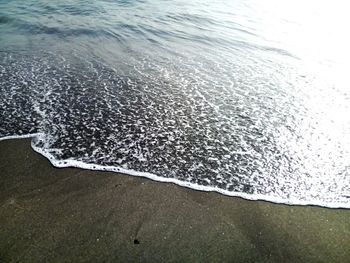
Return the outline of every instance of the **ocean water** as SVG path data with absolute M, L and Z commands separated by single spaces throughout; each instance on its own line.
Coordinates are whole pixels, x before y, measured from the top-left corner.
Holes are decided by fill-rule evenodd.
M 213 191 L 254 200 L 265 200 L 288 204 L 309 204 L 330 207 L 350 208 L 350 81 L 348 76 L 350 43 L 346 36 L 349 22 L 345 1 L 210 0 L 62 0 L 58 1 L 36 0 L 0 0 L 0 139 L 32 137 L 32 148 L 46 157 L 57 167 L 79 167 L 89 169 L 115 171 L 165 182 L 171 182 L 198 190 Z

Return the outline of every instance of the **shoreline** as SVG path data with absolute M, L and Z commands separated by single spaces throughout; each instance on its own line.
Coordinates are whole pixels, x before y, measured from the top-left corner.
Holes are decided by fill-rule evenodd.
M 316 200 L 312 201 L 304 201 L 296 199 L 284 199 L 262 194 L 249 194 L 241 192 L 234 192 L 209 186 L 198 185 L 173 178 L 168 178 L 145 172 L 141 172 L 130 169 L 126 169 L 121 167 L 111 166 L 106 166 L 95 164 L 88 164 L 80 161 L 72 160 L 55 160 L 54 156 L 42 149 L 35 146 L 31 140 L 31 146 L 32 150 L 40 154 L 44 157 L 56 168 L 73 168 L 84 169 L 92 171 L 108 172 L 112 172 L 130 176 L 145 178 L 162 183 L 170 183 L 196 191 L 211 192 L 222 194 L 226 196 L 242 198 L 247 200 L 256 201 L 264 201 L 279 204 L 295 206 L 315 206 L 327 208 L 342 209 L 350 209 L 350 204 L 336 202 L 324 204 L 324 203 Z M 33 139 L 45 135 L 41 133 L 35 133 L 33 134 L 6 136 L 0 138 L 0 143 L 3 141 L 18 139 Z
M 154 181 L 144 178 L 109 172 L 94 171 L 75 168 L 56 168 L 44 157 L 32 150 L 29 138 L 19 140 L 1 140 L 0 148 L 0 262 L 71 262 L 94 261 L 98 262 L 133 261 L 147 261 L 158 262 L 165 261 L 188 262 L 198 261 L 251 262 L 345 262 L 350 256 L 350 210 L 308 206 L 293 206 L 260 201 L 252 201 L 211 192 L 198 191 L 173 184 Z

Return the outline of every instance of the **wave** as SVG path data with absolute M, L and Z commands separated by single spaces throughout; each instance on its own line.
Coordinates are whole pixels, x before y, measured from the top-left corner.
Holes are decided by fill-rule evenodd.
M 216 192 L 227 196 L 238 197 L 248 200 L 255 201 L 266 201 L 279 204 L 293 205 L 314 206 L 333 208 L 343 208 L 347 209 L 350 208 L 350 204 L 347 204 L 335 202 L 327 202 L 327 203 L 315 200 L 313 201 L 305 201 L 297 199 L 287 199 L 265 195 L 259 194 L 248 194 L 240 192 L 235 192 L 229 191 L 215 187 L 208 186 L 204 186 L 178 180 L 174 178 L 167 178 L 159 176 L 155 174 L 145 172 L 141 172 L 116 166 L 106 166 L 95 164 L 87 163 L 77 160 L 72 159 L 58 160 L 51 154 L 44 149 L 35 145 L 36 140 L 42 140 L 46 136 L 41 133 L 36 134 L 16 135 L 11 136 L 0 137 L 0 141 L 14 139 L 23 139 L 32 138 L 31 145 L 33 150 L 48 159 L 53 166 L 59 168 L 78 168 L 97 171 L 114 172 L 134 176 L 147 178 L 158 182 L 173 183 L 177 185 L 195 190 L 209 192 Z
M 345 168 L 346 145 L 341 141 L 327 141 L 322 151 L 310 147 L 320 147 L 320 142 L 309 138 L 308 134 L 318 133 L 320 137 L 331 136 L 341 137 L 332 134 L 328 135 L 317 126 L 298 130 L 293 127 L 301 127 L 293 117 L 300 115 L 306 117 L 304 107 L 279 102 L 287 97 L 282 89 L 253 90 L 247 95 L 248 88 L 243 82 L 229 89 L 219 85 L 209 86 L 202 82 L 211 75 L 188 75 L 194 67 L 189 63 L 179 63 L 172 73 L 148 61 L 138 60 L 141 70 L 134 66 L 133 78 L 113 70 L 106 65 L 79 55 L 59 56 L 55 53 L 43 53 L 38 56 L 26 54 L 4 52 L 0 61 L 1 91 L 0 134 L 1 138 L 33 137 L 32 148 L 46 157 L 57 167 L 73 166 L 87 169 L 112 171 L 147 177 L 158 181 L 171 182 L 198 190 L 213 191 L 233 196 L 238 196 L 253 200 L 259 199 L 288 204 L 311 204 L 332 207 L 348 207 L 346 176 L 348 172 Z M 336 156 L 333 147 L 345 149 Z M 194 76 L 190 83 L 186 81 L 190 76 Z M 225 81 L 225 75 L 220 75 L 221 81 Z M 215 68 L 212 72 L 223 72 Z M 310 124 L 315 120 L 309 119 Z

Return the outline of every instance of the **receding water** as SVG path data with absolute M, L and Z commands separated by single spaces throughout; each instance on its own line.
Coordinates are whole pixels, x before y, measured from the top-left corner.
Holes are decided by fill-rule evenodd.
M 90 169 L 115 171 L 170 182 L 205 191 L 216 191 L 228 195 L 293 204 L 311 204 L 332 207 L 350 207 L 350 82 L 346 71 L 349 67 L 349 42 L 346 38 L 348 21 L 344 2 L 335 4 L 331 1 L 315 1 L 239 0 L 235 1 L 213 0 L 142 0 L 70 0 L 50 1 L 44 0 L 10 1 L 0 0 L 0 139 L 31 137 L 33 148 L 47 157 L 57 167 L 73 166 Z

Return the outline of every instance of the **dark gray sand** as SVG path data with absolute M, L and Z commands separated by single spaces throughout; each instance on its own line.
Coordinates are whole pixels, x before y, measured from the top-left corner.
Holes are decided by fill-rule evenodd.
M 350 262 L 350 210 L 280 205 L 265 202 L 249 201 L 238 198 L 227 197 L 219 194 L 195 191 L 170 184 L 156 182 L 146 179 L 106 172 L 99 172 L 77 169 L 56 169 L 43 157 L 31 150 L 29 140 L 11 140 L 0 142 L 0 262 L 176 262 Z

